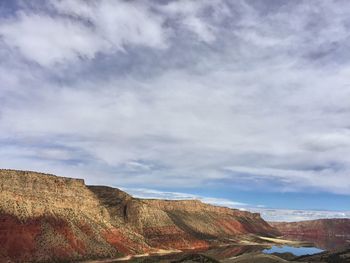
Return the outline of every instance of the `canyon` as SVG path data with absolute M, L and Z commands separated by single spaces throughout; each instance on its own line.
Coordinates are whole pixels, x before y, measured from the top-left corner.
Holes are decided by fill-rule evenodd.
M 122 256 L 171 250 L 203 249 L 239 240 L 254 240 L 259 236 L 272 237 L 280 234 L 277 230 L 262 219 L 258 213 L 254 213 L 206 204 L 196 200 L 156 200 L 135 198 L 125 192 L 115 188 L 104 186 L 86 186 L 83 179 L 75 179 L 28 171 L 6 170 L 0 170 L 0 262 L 49 262 L 89 260 L 103 258 L 114 258 Z
M 277 229 L 285 238 L 295 240 L 309 241 L 315 244 L 316 246 L 325 250 L 333 250 L 341 248 L 349 247 L 350 231 L 350 219 L 344 218 L 334 218 L 332 219 L 323 219 L 311 220 L 295 222 L 269 222 L 269 224 Z
M 270 224 L 276 228 L 284 235 L 299 235 L 311 237 L 334 236 L 349 236 L 350 232 L 350 219 L 343 218 L 339 219 L 321 219 L 304 221 L 296 222 L 270 222 Z

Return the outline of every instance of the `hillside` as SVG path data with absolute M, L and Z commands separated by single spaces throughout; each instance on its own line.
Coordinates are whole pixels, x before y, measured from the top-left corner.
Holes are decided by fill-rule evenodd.
M 314 220 L 295 222 L 270 222 L 270 224 L 280 231 L 283 236 L 288 239 L 308 241 L 314 243 L 317 247 L 322 248 L 326 250 L 334 250 L 348 247 L 349 243 L 350 235 L 350 219 L 317 219 L 319 220 Z
M 287 235 L 300 235 L 314 237 L 321 236 L 319 237 L 326 236 L 349 236 L 350 232 L 350 219 L 347 219 L 324 219 L 312 220 L 296 222 L 270 222 L 270 224 L 278 229 L 282 234 Z
M 177 201 L 137 199 L 118 189 L 102 186 L 86 186 L 83 180 L 26 171 L 0 170 L 0 262 L 24 262 L 33 260 L 40 261 L 76 260 L 114 257 L 125 255 L 157 251 L 161 249 L 186 249 L 203 248 L 252 235 L 261 235 L 270 236 L 278 233 L 257 214 L 239 210 L 209 205 L 196 200 Z

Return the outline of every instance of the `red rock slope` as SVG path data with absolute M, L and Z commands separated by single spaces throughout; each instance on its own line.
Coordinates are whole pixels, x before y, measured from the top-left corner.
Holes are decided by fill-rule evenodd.
M 154 251 L 158 249 L 182 249 L 203 248 L 211 245 L 213 241 L 218 242 L 225 242 L 229 239 L 251 234 L 268 235 L 275 235 L 276 231 L 256 214 L 227 208 L 213 206 L 196 201 L 182 201 L 148 200 L 137 199 L 118 189 L 100 186 L 86 186 L 83 180 L 60 177 L 40 173 L 8 170 L 0 170 L 0 262 L 26 262 L 30 261 L 47 262 L 63 260 L 75 260 L 114 257 L 127 254 L 133 254 Z
M 287 235 L 291 235 L 315 237 L 330 236 L 328 237 L 335 236 L 350 236 L 350 219 L 317 219 L 319 220 L 314 220 L 295 222 L 270 222 L 270 224 L 278 229 L 282 234 Z

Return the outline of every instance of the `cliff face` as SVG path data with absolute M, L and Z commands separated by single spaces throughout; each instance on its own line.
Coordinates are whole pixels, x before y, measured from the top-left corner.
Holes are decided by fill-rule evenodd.
M 350 237 L 350 219 L 321 219 L 317 220 L 313 220 L 297 222 L 292 222 L 288 223 L 284 222 L 270 222 L 270 224 L 280 231 L 283 236 L 288 239 L 307 241 L 314 243 L 318 247 L 330 251 L 344 247 L 344 248 L 349 246 L 348 240 Z
M 67 259 L 73 259 L 116 256 L 121 254 L 138 253 L 150 249 L 142 236 L 121 222 L 119 218 L 111 218 L 109 211 L 101 202 L 97 196 L 85 185 L 83 180 L 59 177 L 31 172 L 0 170 L 0 259 L 8 259 L 16 261 L 28 261 L 33 259 L 41 261 L 47 261 Z
M 252 233 L 263 235 L 272 235 L 276 232 L 262 219 L 259 214 L 254 214 L 247 212 L 209 205 L 198 201 L 177 201 L 155 200 L 142 200 L 143 206 L 147 209 L 151 209 L 151 214 L 156 213 L 157 217 L 139 215 L 133 218 L 138 218 L 138 222 L 133 223 L 141 228 L 144 236 L 151 240 L 155 239 L 156 243 L 166 245 L 168 239 L 173 240 L 167 231 L 171 230 L 170 235 L 174 233 L 184 233 L 199 240 L 222 239 L 228 239 L 234 236 Z M 143 210 L 141 209 L 136 209 L 136 214 Z M 186 248 L 186 244 L 183 244 L 184 248 Z
M 282 234 L 287 235 L 293 235 L 313 237 L 325 237 L 345 236 L 350 237 L 350 219 L 318 219 L 320 220 L 315 220 L 296 222 L 292 222 L 288 223 L 284 222 L 271 222 L 270 224 L 279 230 Z
M 68 260 L 77 260 L 87 258 L 115 257 L 121 255 L 149 252 L 159 249 L 187 249 L 208 247 L 214 240 L 223 242 L 230 238 L 248 234 L 273 235 L 276 231 L 256 214 L 220 207 L 216 207 L 193 200 L 187 201 L 145 200 L 135 198 L 118 189 L 100 186 L 86 186 L 83 180 L 59 177 L 40 173 L 8 170 L 0 170 L 0 262 L 7 261 L 14 262 Z

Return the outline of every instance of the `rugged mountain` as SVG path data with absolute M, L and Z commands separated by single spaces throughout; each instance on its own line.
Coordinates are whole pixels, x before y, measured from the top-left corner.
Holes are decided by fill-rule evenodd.
M 313 220 L 296 222 L 270 222 L 270 224 L 280 231 L 285 237 L 285 238 L 297 240 L 309 241 L 313 243 L 318 247 L 322 248 L 326 250 L 333 250 L 339 248 L 346 247 L 349 245 L 350 233 L 350 219 L 321 219 L 317 220 Z
M 270 222 L 270 224 L 278 229 L 282 234 L 287 235 L 298 235 L 314 237 L 313 236 L 319 237 L 326 236 L 350 236 L 350 219 L 319 219 L 317 220 L 312 220 L 296 222 Z
M 121 255 L 152 252 L 162 249 L 184 249 L 203 248 L 230 240 L 245 237 L 249 235 L 262 235 L 269 236 L 277 234 L 276 230 L 264 221 L 259 214 L 205 204 L 195 200 L 178 201 L 137 199 L 118 189 L 101 186 L 86 186 L 83 180 L 25 171 L 0 170 L 0 262 L 14 262 L 75 260 L 116 257 Z

